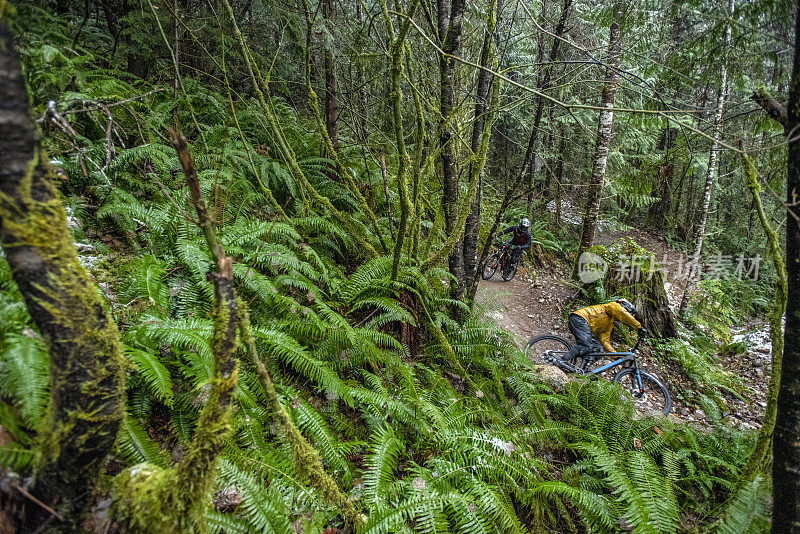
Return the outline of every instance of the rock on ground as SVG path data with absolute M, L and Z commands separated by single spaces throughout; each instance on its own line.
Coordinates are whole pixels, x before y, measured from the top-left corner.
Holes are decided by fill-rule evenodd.
M 571 379 L 560 369 L 553 365 L 534 365 L 534 371 L 538 379 L 552 388 L 557 391 L 563 391 L 566 384 Z

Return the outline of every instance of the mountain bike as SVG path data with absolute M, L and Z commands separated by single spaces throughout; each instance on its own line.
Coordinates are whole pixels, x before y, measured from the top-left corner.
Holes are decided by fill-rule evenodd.
M 627 351 L 610 353 L 602 352 L 590 353 L 580 357 L 572 356 L 569 352 L 573 345 L 567 340 L 555 334 L 546 334 L 532 338 L 525 347 L 525 354 L 530 358 L 537 353 L 544 361 L 557 366 L 566 372 L 595 377 L 611 369 L 619 368 L 611 382 L 620 384 L 630 395 L 638 412 L 651 415 L 663 414 L 668 415 L 671 409 L 671 398 L 667 389 L 658 378 L 640 369 L 637 357 L 638 350 L 642 340 L 638 341 L 634 347 Z M 597 367 L 593 365 L 601 358 L 617 358 L 610 363 Z
M 485 280 L 490 280 L 500 266 L 501 274 L 504 281 L 511 281 L 517 272 L 518 262 L 512 262 L 512 254 L 515 246 L 506 243 L 498 238 L 498 250 L 491 254 L 484 265 L 482 272 L 482 278 Z

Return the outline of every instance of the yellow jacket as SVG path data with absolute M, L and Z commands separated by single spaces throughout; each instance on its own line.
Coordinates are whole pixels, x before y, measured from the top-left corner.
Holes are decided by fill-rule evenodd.
M 610 336 L 616 319 L 631 328 L 637 329 L 641 328 L 641 324 L 617 302 L 610 302 L 610 303 L 595 305 L 582 308 L 573 313 L 585 319 L 589 325 L 593 334 L 596 335 L 599 341 L 608 352 L 616 352 L 610 343 Z

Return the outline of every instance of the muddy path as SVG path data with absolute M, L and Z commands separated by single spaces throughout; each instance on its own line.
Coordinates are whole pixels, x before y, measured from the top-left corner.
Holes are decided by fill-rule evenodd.
M 577 286 L 564 280 L 569 280 L 569 273 L 557 267 L 534 268 L 521 266 L 514 279 L 505 283 L 497 272 L 491 280 L 481 282 L 477 295 L 477 302 L 486 309 L 486 314 L 493 319 L 501 327 L 513 334 L 518 345 L 522 348 L 533 336 L 551 332 L 569 336 L 565 319 L 565 310 L 578 290 Z
M 573 341 L 567 328 L 566 317 L 579 305 L 574 301 L 580 286 L 570 281 L 571 265 L 564 263 L 539 267 L 521 266 L 513 280 L 505 283 L 498 272 L 489 281 L 481 281 L 477 295 L 477 302 L 487 316 L 494 320 L 499 326 L 512 334 L 520 349 L 534 336 L 546 333 L 555 333 Z M 720 363 L 728 371 L 741 379 L 737 394 L 721 391 L 720 395 L 727 406 L 725 418 L 733 426 L 751 429 L 760 428 L 765 406 L 766 389 L 770 371 L 770 358 L 763 320 L 749 320 L 747 324 L 731 330 L 742 338 L 752 338 L 745 353 L 737 356 L 721 356 Z M 649 349 L 645 348 L 639 358 L 641 366 L 656 375 L 666 384 L 672 395 L 674 409 L 670 417 L 683 422 L 703 425 L 707 423 L 705 414 L 692 398 L 698 394 L 696 387 L 676 364 L 653 357 Z M 635 241 L 656 254 L 657 260 L 673 261 L 685 254 L 668 245 L 664 240 L 642 231 L 635 231 L 598 236 L 598 243 L 608 244 L 621 237 L 632 237 Z M 685 286 L 685 281 L 678 280 L 665 284 L 671 308 L 676 312 Z
M 522 347 L 533 336 L 545 333 L 556 333 L 571 338 L 566 327 L 566 318 L 574 306 L 574 298 L 579 291 L 580 285 L 570 281 L 572 265 L 562 262 L 539 267 L 521 266 L 513 280 L 504 282 L 498 271 L 489 281 L 481 281 L 477 295 L 477 302 L 486 307 L 487 315 L 494 319 L 498 325 L 520 338 L 516 341 Z M 683 254 L 672 248 L 662 239 L 643 231 L 633 230 L 609 235 L 598 235 L 597 243 L 607 245 L 618 239 L 630 237 L 647 249 L 654 252 L 658 261 L 665 259 L 674 261 Z M 679 282 L 665 286 L 671 305 L 678 306 L 686 282 Z

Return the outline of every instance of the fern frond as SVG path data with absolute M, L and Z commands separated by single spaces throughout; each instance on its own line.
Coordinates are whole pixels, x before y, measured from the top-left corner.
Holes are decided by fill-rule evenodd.
M 19 409 L 23 419 L 28 427 L 34 428 L 43 415 L 48 401 L 48 391 L 50 358 L 44 343 L 39 338 L 22 334 L 9 334 L 3 339 L 2 350 L 0 357 L 0 392 L 12 399 L 15 406 Z
M 142 426 L 137 420 L 127 415 L 121 422 L 120 429 L 117 439 L 117 447 L 123 457 L 130 462 L 134 464 L 148 462 L 163 467 L 168 466 L 170 462 L 165 452 L 160 450 L 158 446 L 151 440 Z
M 125 355 L 137 368 L 154 395 L 167 406 L 172 406 L 173 399 L 172 382 L 169 372 L 156 355 L 147 351 L 135 348 L 128 345 L 123 345 L 123 350 Z

